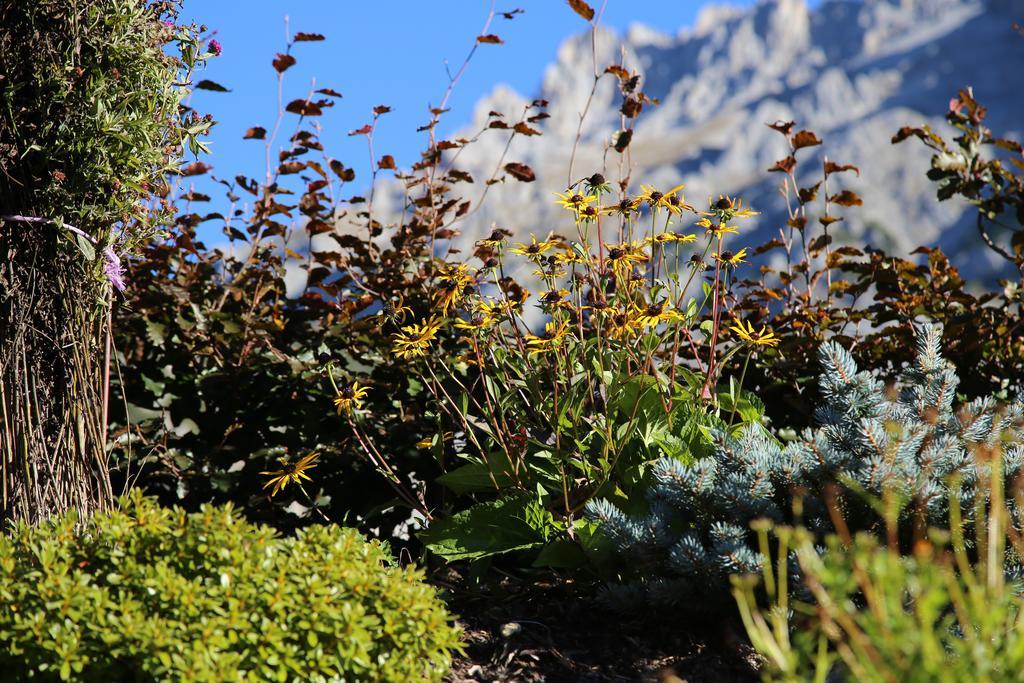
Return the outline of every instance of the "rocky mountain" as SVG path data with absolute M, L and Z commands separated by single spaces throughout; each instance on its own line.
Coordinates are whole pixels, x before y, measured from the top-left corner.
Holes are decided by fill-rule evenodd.
M 968 276 L 990 278 L 1002 264 L 979 245 L 967 205 L 953 201 L 938 203 L 926 176 L 930 152 L 913 140 L 894 147 L 889 140 L 901 126 L 926 122 L 944 131 L 943 113 L 959 88 L 969 85 L 990 110 L 989 125 L 998 133 L 1021 140 L 1024 129 L 1024 38 L 1012 28 L 1013 20 L 1024 21 L 1024 0 L 826 0 L 811 11 L 803 0 L 764 0 L 749 10 L 721 7 L 706 7 L 694 25 L 669 36 L 638 25 L 623 35 L 601 30 L 596 41 L 598 68 L 619 62 L 642 73 L 642 90 L 662 103 L 641 113 L 631 147 L 634 187 L 645 181 L 663 188 L 686 182 L 686 199 L 701 206 L 709 195 L 736 194 L 763 213 L 745 240 L 754 245 L 776 234 L 784 221 L 784 204 L 779 192 L 780 175 L 765 171 L 787 152 L 783 138 L 764 124 L 787 119 L 818 133 L 827 144 L 808 151 L 805 173 L 820 168 L 820 156 L 859 166 L 862 174 L 842 179 L 845 187 L 863 196 L 866 205 L 849 212 L 836 239 L 889 248 L 904 255 L 919 244 L 941 245 Z M 500 85 L 478 105 L 467 133 L 484 125 L 491 109 L 511 114 L 536 97 L 548 99 L 551 118 L 540 123 L 544 138 L 516 138 L 506 160 L 528 163 L 538 175 L 535 183 L 506 182 L 493 187 L 486 206 L 464 230 L 467 243 L 489 229 L 493 221 L 522 233 L 572 229 L 550 194 L 566 187 L 570 154 L 579 119 L 592 83 L 592 57 L 589 33 L 564 42 L 546 73 L 540 93 L 518 93 Z M 612 76 L 602 78 L 585 122 L 572 180 L 603 170 L 610 179 L 619 177 L 615 152 L 604 162 L 605 145 L 620 125 L 619 98 Z M 489 177 L 506 139 L 491 134 L 459 156 L 458 165 L 479 179 Z

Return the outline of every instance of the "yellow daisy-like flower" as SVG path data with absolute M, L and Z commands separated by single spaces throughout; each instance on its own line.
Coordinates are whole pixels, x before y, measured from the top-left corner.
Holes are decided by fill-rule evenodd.
M 538 258 L 547 251 L 553 248 L 559 244 L 557 240 L 550 239 L 540 242 L 536 240 L 535 236 L 531 234 L 531 244 L 522 243 L 511 249 L 510 253 L 521 255 L 530 258 Z
M 617 245 L 605 244 L 607 250 L 605 260 L 609 264 L 616 275 L 621 275 L 630 271 L 634 264 L 639 264 L 647 262 L 649 258 L 639 243 L 634 242 Z
M 739 321 L 739 323 L 732 325 L 729 329 L 735 332 L 744 341 L 752 345 L 774 347 L 778 345 L 780 340 L 766 325 L 762 325 L 761 330 L 756 330 L 749 321 Z
M 465 288 L 473 284 L 474 278 L 468 266 L 464 264 L 458 264 L 443 271 L 439 277 L 437 288 L 434 293 L 434 302 L 436 306 L 440 307 L 442 315 L 447 314 L 448 309 L 459 302 L 464 294 Z
M 527 289 L 522 289 L 521 293 L 521 297 L 518 301 L 511 299 L 507 300 L 482 301 L 477 305 L 476 312 L 481 315 L 495 320 L 504 315 L 511 315 L 521 311 L 524 304 L 529 299 L 530 293 Z
M 561 253 L 556 255 L 555 258 L 559 264 L 583 264 L 587 262 L 587 260 L 584 255 L 578 252 L 575 248 L 568 247 Z
M 539 297 L 542 307 L 547 310 L 552 310 L 558 308 L 571 308 L 573 303 L 565 298 L 569 296 L 569 291 L 565 289 L 553 289 L 544 293 Z
M 645 237 L 645 242 L 650 243 L 654 242 L 659 244 L 674 243 L 680 244 L 693 242 L 697 240 L 697 235 L 675 231 L 677 232 L 663 232 L 653 237 Z
M 591 203 L 597 201 L 597 196 L 585 195 L 574 192 L 571 188 L 566 190 L 565 194 L 559 193 L 555 193 L 560 199 L 555 202 L 570 211 L 576 212 L 577 216 Z
M 635 315 L 623 310 L 612 308 L 608 308 L 603 312 L 604 324 L 604 330 L 608 336 L 614 339 L 622 340 L 633 336 L 638 332 L 641 327 L 637 322 Z
M 550 352 L 560 346 L 568 331 L 568 327 L 567 323 L 557 323 L 552 321 L 545 324 L 545 332 L 541 335 L 528 334 L 525 338 L 526 344 L 529 350 L 529 356 Z
M 727 234 L 737 234 L 738 230 L 735 226 L 731 226 L 722 221 L 714 222 L 707 218 L 702 218 L 696 222 L 696 225 L 705 228 L 705 233 L 712 236 L 719 236 Z
M 270 477 L 263 486 L 264 490 L 270 488 L 272 497 L 282 490 L 289 483 L 301 484 L 302 479 L 311 481 L 310 477 L 304 473 L 308 470 L 317 466 L 315 462 L 319 456 L 319 452 L 312 452 L 296 462 L 290 464 L 283 458 L 279 460 L 282 466 L 281 470 L 260 472 L 259 474 Z
M 462 330 L 476 332 L 492 327 L 495 322 L 493 318 L 478 313 L 468 320 L 459 319 L 454 322 L 454 328 Z
M 360 385 L 356 380 L 351 386 L 340 390 L 337 394 L 333 401 L 339 414 L 351 415 L 353 411 L 361 408 L 362 402 L 368 392 L 368 387 Z
M 687 206 L 680 195 L 675 194 L 685 186 L 681 184 L 668 191 L 663 193 L 656 190 L 653 186 L 647 185 L 641 185 L 641 189 L 642 193 L 637 197 L 638 201 L 647 203 L 652 209 L 660 207 L 667 209 L 670 213 L 679 214 L 685 208 L 691 209 L 693 207 Z
M 638 308 L 634 315 L 635 324 L 645 328 L 650 327 L 655 327 L 661 323 L 681 321 L 685 318 L 675 310 L 666 302 L 662 302 L 655 304 L 651 304 L 644 308 Z
M 411 308 L 404 305 L 404 299 L 400 293 L 396 301 L 386 300 L 382 302 L 381 309 L 377 315 L 378 323 L 381 326 L 388 322 L 396 324 L 400 324 L 404 322 L 407 315 L 412 313 Z
M 638 213 L 641 202 L 641 198 L 626 198 L 621 200 L 618 204 L 602 207 L 601 212 L 609 214 L 618 214 L 622 216 L 627 216 L 632 213 Z
M 732 267 L 736 267 L 742 263 L 746 263 L 745 258 L 747 252 L 746 248 L 742 248 L 738 252 L 734 253 L 727 251 L 723 251 L 720 256 L 717 252 L 712 255 L 714 259 L 724 265 Z
M 399 333 L 394 336 L 394 354 L 401 359 L 420 357 L 425 355 L 430 343 L 434 339 L 442 324 L 441 320 L 435 317 L 421 324 L 415 323 L 402 327 Z
M 510 233 L 506 230 L 495 228 L 489 236 L 485 239 L 477 241 L 477 246 L 484 246 L 494 248 L 498 248 L 502 246 Z
M 709 206 L 709 212 L 701 212 L 706 216 L 717 216 L 722 224 L 726 224 L 734 218 L 749 218 L 758 214 L 758 212 L 743 208 L 742 199 L 737 198 L 735 199 L 725 195 L 720 195 L 718 200 L 713 202 L 709 196 L 708 200 Z

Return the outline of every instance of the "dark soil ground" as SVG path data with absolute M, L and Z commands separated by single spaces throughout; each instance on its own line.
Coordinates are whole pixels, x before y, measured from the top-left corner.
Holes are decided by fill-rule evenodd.
M 456 659 L 450 679 L 451 683 L 488 682 L 632 681 L 665 683 L 736 682 L 758 681 L 757 657 L 745 642 L 739 625 L 715 623 L 715 619 L 641 613 L 625 615 L 600 609 L 596 600 L 583 596 L 570 585 L 538 587 L 509 584 L 487 590 L 470 591 L 449 586 L 449 605 L 464 630 L 465 656 Z

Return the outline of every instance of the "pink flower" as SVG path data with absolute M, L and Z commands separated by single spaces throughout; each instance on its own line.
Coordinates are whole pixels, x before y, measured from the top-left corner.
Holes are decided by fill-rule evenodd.
M 104 272 L 111 285 L 120 292 L 124 291 L 126 286 L 124 277 L 125 273 L 119 257 L 111 245 L 103 250 L 104 262 Z
M 208 46 L 210 51 L 216 56 L 220 56 L 222 52 L 222 46 L 220 42 L 215 39 L 211 39 Z

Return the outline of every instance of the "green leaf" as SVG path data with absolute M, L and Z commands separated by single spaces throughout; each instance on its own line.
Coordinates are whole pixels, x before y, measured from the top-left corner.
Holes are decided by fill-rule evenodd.
M 531 497 L 519 496 L 475 505 L 449 518 L 436 521 L 417 535 L 430 551 L 447 562 L 462 560 L 475 560 L 511 552 L 541 548 L 545 541 L 544 533 L 530 524 L 537 524 L 537 501 Z
M 486 491 L 495 491 L 495 483 L 502 489 L 512 485 L 513 480 L 506 468 L 494 468 L 492 480 L 491 468 L 482 463 L 469 463 L 446 473 L 437 478 L 438 482 L 457 494 Z M 504 455 L 500 453 L 495 453 L 492 458 L 504 459 Z
M 757 396 L 750 392 L 739 392 L 739 397 L 734 401 L 734 394 L 729 392 L 723 392 L 718 395 L 723 417 L 728 417 L 733 411 L 735 405 L 735 412 L 745 423 L 760 422 L 765 410 L 764 404 Z

